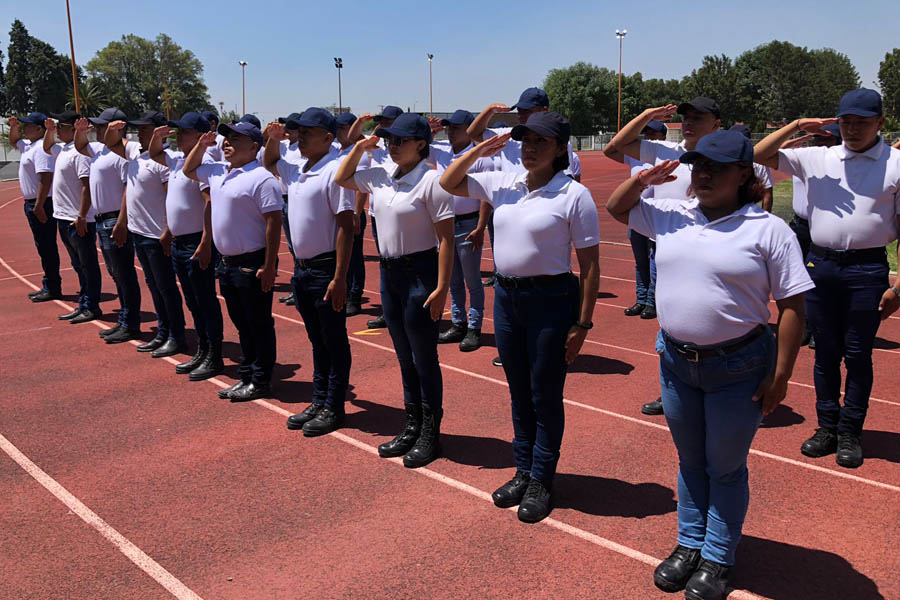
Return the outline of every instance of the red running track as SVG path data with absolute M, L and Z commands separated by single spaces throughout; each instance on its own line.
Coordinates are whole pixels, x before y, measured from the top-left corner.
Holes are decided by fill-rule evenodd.
M 623 228 L 601 213 L 602 280 L 592 333 L 567 382 L 567 428 L 556 487 L 556 509 L 546 522 L 529 527 L 490 503 L 489 493 L 513 474 L 507 392 L 502 370 L 495 368 L 489 291 L 484 348 L 468 355 L 442 345 L 446 402 L 444 458 L 416 472 L 376 456 L 375 447 L 395 433 L 402 419 L 399 370 L 385 331 L 366 331 L 365 320 L 378 311 L 377 263 L 369 260 L 366 313 L 350 320 L 354 362 L 346 428 L 325 438 L 307 439 L 284 428 L 284 417 L 305 407 L 310 397 L 311 352 L 298 314 L 291 307 L 275 306 L 280 357 L 274 399 L 235 405 L 216 398 L 215 390 L 232 382 L 239 353 L 235 332 L 226 321 L 227 375 L 211 382 L 191 383 L 173 373 L 172 362 L 136 354 L 132 345 L 105 346 L 93 324 L 73 326 L 55 319 L 73 300 L 35 305 L 24 296 L 40 282 L 40 267 L 21 208 L 17 184 L 0 182 L 0 223 L 7 234 L 0 241 L 0 357 L 4 383 L 0 408 L 0 489 L 7 500 L 0 522 L 0 552 L 5 596 L 15 598 L 290 598 L 405 597 L 667 598 L 651 584 L 652 568 L 674 545 L 676 456 L 663 419 L 641 416 L 638 406 L 658 394 L 653 323 L 624 317 L 620 310 L 633 302 L 633 270 Z M 750 460 L 752 500 L 731 598 L 900 598 L 895 538 L 900 508 L 900 402 L 896 399 L 900 319 L 890 319 L 879 332 L 874 396 L 864 436 L 866 464 L 855 472 L 838 468 L 831 457 L 812 461 L 797 451 L 815 424 L 811 351 L 802 350 L 787 400 L 758 433 Z M 584 179 L 600 205 L 627 171 L 596 153 L 584 153 Z M 112 283 L 104 279 L 104 328 L 114 321 Z M 71 270 L 64 272 L 64 291 L 75 291 Z M 154 321 L 149 311 L 143 315 L 148 339 Z

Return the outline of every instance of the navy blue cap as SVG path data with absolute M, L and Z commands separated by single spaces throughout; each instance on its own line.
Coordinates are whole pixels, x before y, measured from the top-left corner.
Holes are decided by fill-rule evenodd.
M 542 111 L 531 114 L 528 118 L 525 124 L 516 125 L 511 132 L 512 139 L 517 140 L 522 140 L 528 130 L 545 137 L 555 138 L 561 141 L 568 142 L 571 134 L 571 127 L 569 121 L 559 113 L 553 112 Z
M 470 125 L 474 120 L 474 115 L 467 110 L 459 109 L 454 112 L 448 119 L 441 119 L 441 125 L 445 127 L 451 125 Z
M 216 132 L 226 137 L 231 132 L 233 132 L 250 137 L 255 142 L 262 146 L 263 142 L 262 134 L 259 128 L 247 121 L 239 121 L 232 124 L 220 124 Z
M 645 125 L 644 130 L 650 129 L 651 130 L 663 134 L 667 134 L 668 130 L 667 126 L 662 122 L 656 120 L 652 120 Z
M 873 90 L 865 88 L 861 88 L 846 93 L 841 99 L 837 116 L 854 115 L 862 117 L 867 117 L 882 116 L 883 111 L 881 94 Z
M 753 147 L 749 139 L 737 131 L 725 131 L 719 130 L 700 138 L 694 150 L 681 154 L 680 162 L 686 164 L 691 163 L 702 157 L 721 163 L 734 163 L 738 162 L 753 163 Z
M 27 123 L 31 124 L 35 124 L 43 126 L 47 118 L 48 118 L 46 114 L 39 112 L 33 112 L 25 117 L 19 118 L 19 122 L 24 124 Z
M 826 132 L 833 136 L 842 141 L 842 136 L 840 130 L 839 124 L 836 122 L 821 127 L 821 130 Z
M 259 119 L 255 115 L 251 114 L 244 114 L 237 122 L 247 122 L 251 124 L 257 128 L 257 129 L 261 129 L 261 123 Z
M 357 119 L 355 114 L 348 112 L 339 114 L 336 118 L 337 125 L 338 127 L 345 126 L 349 126 L 353 124 Z
M 689 109 L 693 109 L 703 113 L 712 113 L 716 118 L 720 118 L 720 109 L 715 100 L 707 97 L 696 97 L 690 101 L 682 103 L 677 106 L 677 114 L 683 114 Z
M 214 120 L 218 123 L 220 119 L 218 115 L 215 111 L 211 110 L 206 110 L 200 113 L 203 118 L 210 122 Z
M 82 116 L 75 111 L 71 110 L 67 110 L 60 113 L 50 113 L 50 116 L 55 119 L 60 123 L 73 124 Z
M 404 114 L 401 108 L 391 105 L 386 105 L 383 109 L 381 114 L 374 117 L 374 122 L 378 123 L 385 119 L 390 120 L 398 118 L 400 115 Z
M 735 131 L 742 134 L 749 139 L 751 136 L 751 132 L 749 128 L 745 125 L 741 124 L 737 124 L 730 127 L 728 131 Z
M 97 118 L 88 118 L 88 121 L 95 125 L 106 125 L 114 121 L 127 121 L 127 117 L 125 113 L 119 109 L 114 107 L 105 109 Z
M 137 119 L 128 121 L 127 124 L 131 126 L 145 126 L 150 125 L 158 127 L 164 125 L 168 122 L 165 115 L 159 111 L 147 111 L 141 115 L 141 117 Z
M 289 118 L 286 125 L 290 128 L 309 127 L 316 127 L 324 129 L 336 137 L 337 133 L 337 122 L 334 116 L 330 111 L 320 108 L 314 107 L 310 107 L 296 118 Z
M 395 136 L 400 137 L 411 137 L 424 140 L 430 144 L 432 141 L 432 134 L 430 126 L 425 118 L 415 113 L 404 113 L 395 119 L 391 126 L 378 129 L 375 134 L 381 137 Z
M 301 113 L 296 112 L 292 112 L 285 117 L 280 117 L 276 120 L 282 124 L 286 124 L 288 120 L 295 119 L 299 117 Z
M 182 115 L 181 119 L 174 121 L 168 121 L 168 126 L 183 129 L 191 129 L 203 133 L 210 131 L 210 122 L 199 113 L 190 111 Z
M 520 110 L 525 110 L 532 109 L 536 107 L 549 107 L 550 104 L 548 94 L 543 90 L 535 87 L 531 87 L 522 92 L 517 103 L 511 107 Z

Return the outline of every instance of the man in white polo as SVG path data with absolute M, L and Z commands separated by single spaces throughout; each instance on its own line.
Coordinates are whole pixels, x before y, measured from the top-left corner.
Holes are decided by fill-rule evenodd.
M 817 287 L 806 295 L 808 321 L 816 341 L 814 375 L 818 429 L 800 448 L 805 456 L 820 457 L 835 453 L 837 465 L 853 469 L 863 464 L 861 438 L 873 382 L 872 350 L 880 323 L 900 307 L 900 275 L 890 280 L 885 246 L 897 239 L 900 228 L 900 152 L 884 143 L 879 133 L 884 124 L 881 96 L 873 90 L 862 88 L 846 93 L 840 101 L 837 119 L 798 119 L 767 137 L 755 147 L 755 161 L 801 179 L 806 184 L 811 244 L 806 260 L 809 273 Z M 838 120 L 843 144 L 831 147 L 781 149 L 784 142 L 799 131 L 824 134 L 823 127 Z M 846 366 L 846 385 L 841 406 L 841 362 Z
M 351 355 L 346 327 L 345 306 L 348 270 L 353 239 L 355 194 L 335 183 L 334 176 L 340 163 L 337 149 L 333 145 L 337 132 L 337 121 L 331 113 L 321 108 L 309 108 L 300 115 L 287 119 L 286 128 L 298 131 L 298 146 L 303 158 L 299 164 L 280 158 L 279 141 L 284 135 L 283 127 L 277 123 L 270 124 L 264 161 L 269 170 L 274 170 L 288 187 L 290 228 L 296 259 L 291 283 L 297 310 L 301 313 L 312 348 L 314 364 L 312 403 L 305 411 L 288 418 L 288 429 L 302 429 L 306 437 L 323 435 L 335 430 L 342 424 L 351 365 Z

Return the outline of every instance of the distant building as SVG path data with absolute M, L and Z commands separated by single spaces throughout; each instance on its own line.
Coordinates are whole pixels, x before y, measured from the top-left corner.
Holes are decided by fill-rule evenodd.
M 329 105 L 331 106 L 320 107 L 330 112 L 336 116 L 342 112 L 352 112 L 352 108 L 348 106 L 344 106 L 340 109 L 335 105 Z

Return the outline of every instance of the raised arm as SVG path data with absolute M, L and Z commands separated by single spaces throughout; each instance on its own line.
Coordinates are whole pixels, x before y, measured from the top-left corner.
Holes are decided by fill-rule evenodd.
M 611 216 L 620 222 L 627 225 L 629 218 L 629 213 L 633 207 L 637 205 L 641 198 L 641 192 L 650 185 L 658 185 L 675 180 L 678 177 L 672 174 L 679 165 L 678 161 L 667 160 L 649 169 L 643 171 L 633 176 L 619 185 L 609 197 L 606 207 Z
M 206 150 L 216 144 L 216 131 L 210 131 L 203 134 L 186 158 L 182 170 L 185 176 L 196 181 L 200 181 L 196 174 L 197 168 L 202 164 L 202 160 Z
M 795 134 L 800 131 L 805 131 L 809 133 L 823 135 L 831 134 L 820 129 L 826 125 L 836 122 L 836 118 L 817 119 L 811 118 L 796 120 L 769 135 L 754 146 L 754 162 L 774 169 L 778 169 L 778 150 Z
M 647 109 L 624 126 L 603 149 L 604 156 L 623 163 L 626 155 L 636 159 L 640 159 L 640 143 L 639 136 L 646 125 L 652 120 L 667 121 L 677 110 L 677 106 L 672 104 L 661 107 Z
M 127 125 L 125 121 L 112 121 L 107 127 L 103 142 L 113 152 L 122 158 L 127 160 L 126 148 L 123 136 L 123 131 Z
M 900 139 L 898 139 L 892 146 L 892 148 L 900 150 Z
M 86 156 L 90 157 L 89 146 L 89 142 L 87 138 L 87 132 L 91 130 L 92 126 L 87 118 L 82 117 L 76 121 L 75 126 L 74 144 L 77 152 Z
M 45 134 L 43 140 L 43 151 L 48 154 L 50 154 L 52 148 L 56 141 L 56 122 L 51 118 L 47 118 L 45 121 Z
M 376 149 L 379 139 L 377 136 L 371 136 L 356 143 L 351 151 L 342 162 L 335 176 L 335 182 L 342 187 L 356 191 L 365 191 L 358 188 L 354 179 L 359 163 L 364 153 Z
M 18 143 L 21 138 L 19 127 L 19 120 L 15 117 L 10 117 L 8 120 L 8 125 L 9 129 L 8 133 L 9 143 L 11 147 L 16 148 Z
M 155 128 L 153 133 L 148 150 L 149 156 L 151 159 L 163 166 L 168 166 L 165 153 L 163 140 L 176 132 L 166 125 Z
M 466 130 L 474 144 L 483 141 L 483 135 L 492 117 L 496 114 L 510 112 L 512 108 L 502 103 L 493 103 L 484 109 L 473 121 Z
M 479 158 L 491 156 L 502 149 L 510 138 L 510 134 L 491 137 L 480 143 L 452 162 L 443 173 L 439 181 L 442 188 L 452 195 L 464 197 L 469 197 L 468 184 L 468 172 Z
M 363 128 L 366 123 L 374 119 L 375 115 L 368 113 L 364 113 L 358 117 L 351 127 L 350 131 L 348 133 L 348 140 L 357 140 L 362 134 Z
M 267 138 L 263 158 L 263 166 L 278 177 L 277 164 L 281 157 L 281 141 L 286 138 L 284 125 L 276 122 L 271 122 L 266 126 Z

